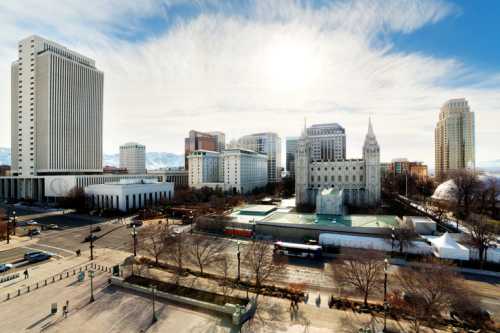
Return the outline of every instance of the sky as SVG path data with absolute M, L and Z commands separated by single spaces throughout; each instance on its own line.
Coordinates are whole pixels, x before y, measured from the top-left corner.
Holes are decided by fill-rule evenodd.
M 500 160 L 500 24 L 500 2 L 383 0 L 347 1 L 236 0 L 232 1 L 202 0 L 110 0 L 106 1 L 88 0 L 1 0 L 0 8 L 0 147 L 10 147 L 10 65 L 16 59 L 17 41 L 35 34 L 55 41 L 96 60 L 96 66 L 104 72 L 104 153 L 116 153 L 121 143 L 136 141 L 146 145 L 148 151 L 183 153 L 184 138 L 190 129 L 225 132 L 228 140 L 247 134 L 266 131 L 276 132 L 283 138 L 299 135 L 304 124 L 337 122 L 347 129 L 347 158 L 361 158 L 361 150 L 370 115 L 381 149 L 381 160 L 386 161 L 402 157 L 434 164 L 434 129 L 440 108 L 447 99 L 465 97 L 476 115 L 476 161 Z

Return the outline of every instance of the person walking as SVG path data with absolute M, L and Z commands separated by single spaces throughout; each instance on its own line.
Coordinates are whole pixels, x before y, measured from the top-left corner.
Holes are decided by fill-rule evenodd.
M 25 279 L 28 279 L 29 277 L 29 273 L 27 269 L 24 271 L 24 275 Z

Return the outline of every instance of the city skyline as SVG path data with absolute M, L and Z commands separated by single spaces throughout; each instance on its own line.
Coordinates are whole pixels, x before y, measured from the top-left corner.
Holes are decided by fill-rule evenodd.
M 338 123 L 346 129 L 348 153 L 360 151 L 367 118 L 371 114 L 379 142 L 384 148 L 380 155 L 383 162 L 402 156 L 434 166 L 434 126 L 441 107 L 448 99 L 467 98 L 476 116 L 476 161 L 497 160 L 500 150 L 497 146 L 500 99 L 500 69 L 487 59 L 498 50 L 491 46 L 490 52 L 469 52 L 446 45 L 447 53 L 436 52 L 436 45 L 453 37 L 445 32 L 455 25 L 469 23 L 468 28 L 479 33 L 487 34 L 492 23 L 486 14 L 480 24 L 468 4 L 450 1 L 418 2 L 408 1 L 404 7 L 396 2 L 370 2 L 370 6 L 357 2 L 290 2 L 250 1 L 241 6 L 232 1 L 222 5 L 211 5 L 202 1 L 193 6 L 182 1 L 168 4 L 156 0 L 138 6 L 133 2 L 122 2 L 115 13 L 113 5 L 100 5 L 99 10 L 87 11 L 80 4 L 61 6 L 57 19 L 49 16 L 50 7 L 27 6 L 9 2 L 0 5 L 0 17 L 6 29 L 0 36 L 0 75 L 5 78 L 0 83 L 0 147 L 10 147 L 10 64 L 16 57 L 18 41 L 33 34 L 52 40 L 96 60 L 104 74 L 104 153 L 116 152 L 122 142 L 135 141 L 145 144 L 149 151 L 164 151 L 183 154 L 185 134 L 191 129 L 205 131 L 222 130 L 229 141 L 256 132 L 275 132 L 282 138 L 299 135 L 306 116 L 308 124 Z M 479 47 L 482 42 L 469 39 L 463 41 Z M 120 19 L 134 23 L 125 26 Z M 430 36 L 440 34 L 441 40 Z M 481 58 L 475 53 L 488 54 Z

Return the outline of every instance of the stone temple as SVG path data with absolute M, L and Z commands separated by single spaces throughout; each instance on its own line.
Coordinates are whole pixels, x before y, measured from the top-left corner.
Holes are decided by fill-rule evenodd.
M 297 144 L 297 150 L 295 160 L 296 200 L 297 206 L 304 205 L 317 205 L 323 201 L 328 202 L 329 198 L 317 199 L 324 189 L 333 189 L 337 191 L 327 195 L 341 196 L 344 204 L 361 207 L 365 206 L 376 207 L 379 203 L 381 194 L 380 159 L 380 149 L 370 120 L 369 119 L 368 131 L 365 137 L 361 159 L 314 159 L 313 156 L 307 128 L 305 128 Z M 322 210 L 327 208 L 318 207 Z M 328 208 L 334 210 L 336 208 Z

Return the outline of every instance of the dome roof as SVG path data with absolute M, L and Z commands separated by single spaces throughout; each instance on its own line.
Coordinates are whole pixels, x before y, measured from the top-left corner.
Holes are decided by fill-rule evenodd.
M 435 200 L 451 201 L 455 201 L 454 193 L 456 190 L 456 186 L 453 180 L 451 179 L 442 183 L 438 186 L 435 191 L 431 198 Z M 486 175 L 479 175 L 478 178 L 481 183 L 485 186 L 488 185 L 488 181 L 495 178 L 497 179 L 497 186 L 500 191 L 500 180 L 498 177 Z M 500 193 L 497 197 L 497 200 L 500 201 Z

